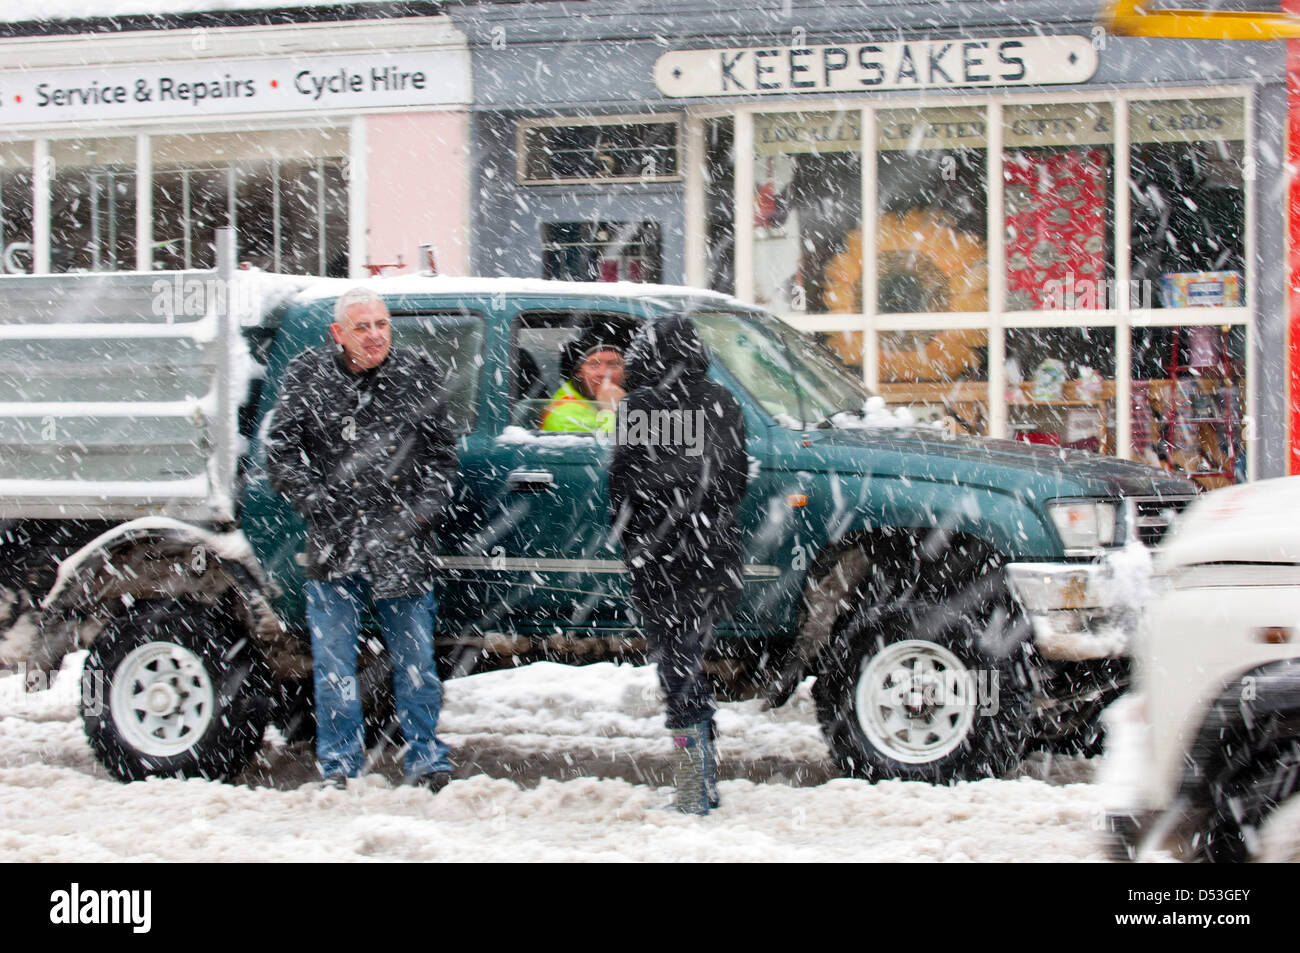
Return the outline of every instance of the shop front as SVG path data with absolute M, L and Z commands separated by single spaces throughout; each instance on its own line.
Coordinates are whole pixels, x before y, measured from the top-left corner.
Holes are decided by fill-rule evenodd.
M 954 25 L 928 23 L 918 5 L 899 5 L 887 29 L 824 7 L 718 17 L 678 15 L 672 35 L 657 34 L 608 3 L 584 36 L 514 42 L 505 13 L 464 28 L 474 49 L 480 184 L 493 183 L 476 223 L 480 269 L 550 276 L 678 281 L 723 290 L 772 310 L 803 331 L 815 333 L 890 403 L 953 430 L 1119 455 L 1190 473 L 1207 488 L 1282 472 L 1285 465 L 1285 217 L 1280 201 L 1284 180 L 1285 65 L 1282 44 L 1254 44 L 1249 57 L 1224 44 L 1107 36 L 1093 21 L 1095 3 L 1032 3 L 1036 29 L 1008 19 L 1010 8 L 981 5 L 986 21 Z M 557 222 L 576 237 L 565 256 L 552 255 Z M 561 190 L 556 167 L 582 170 L 581 181 Z M 515 77 L 551 76 L 550 93 Z M 587 256 L 573 251 L 587 235 Z
M 241 264 L 274 272 L 356 277 L 416 269 L 421 243 L 434 243 L 442 270 L 464 273 L 468 255 L 468 51 L 446 17 L 429 15 L 359 21 L 234 17 L 230 26 L 209 16 L 118 19 L 107 33 L 99 21 L 83 21 L 79 30 L 0 39 L 0 267 L 7 273 L 31 273 L 208 268 L 214 266 L 213 231 L 224 224 L 235 227 Z
M 738 177 L 755 197 L 752 224 L 736 222 L 735 265 L 738 295 L 777 311 L 805 330 L 815 331 L 891 403 L 965 431 L 1126 455 L 1192 472 L 1207 487 L 1246 478 L 1250 320 L 1248 260 L 1247 93 L 1222 86 L 1209 95 L 1190 89 L 1139 93 L 927 98 L 924 103 L 844 104 L 833 110 L 747 108 L 730 116 Z

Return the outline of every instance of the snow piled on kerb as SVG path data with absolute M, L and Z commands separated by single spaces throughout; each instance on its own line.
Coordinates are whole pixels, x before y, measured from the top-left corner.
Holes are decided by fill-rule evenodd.
M 581 668 L 546 663 L 449 681 L 441 730 L 459 764 L 458 779 L 439 795 L 393 785 L 395 757 L 343 792 L 316 789 L 309 745 L 286 746 L 270 733 L 258 763 L 235 784 L 161 778 L 124 786 L 108 778 L 91 754 L 76 715 L 81 654 L 69 657 L 51 691 L 26 696 L 15 673 L 0 676 L 0 861 L 850 861 L 1099 861 L 1103 853 L 1092 823 L 1101 804 L 1091 784 L 1052 784 L 1028 778 L 937 786 L 913 782 L 867 782 L 830 777 L 807 682 L 785 708 L 764 712 L 758 702 L 722 704 L 718 717 L 723 775 L 766 776 L 765 780 L 722 780 L 723 807 L 705 819 L 660 811 L 670 792 L 652 778 L 666 776 L 670 755 L 652 668 L 603 663 Z M 521 779 L 491 764 L 495 753 L 506 752 L 535 774 Z M 780 776 L 807 767 L 822 772 L 820 784 L 793 786 Z

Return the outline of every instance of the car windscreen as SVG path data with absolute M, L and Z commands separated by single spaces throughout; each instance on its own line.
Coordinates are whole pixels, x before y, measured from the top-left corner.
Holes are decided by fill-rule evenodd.
M 781 426 L 796 430 L 823 425 L 838 413 L 861 414 L 870 392 L 838 363 L 828 352 L 773 315 L 755 311 L 707 310 L 692 312 L 690 316 L 715 357 Z

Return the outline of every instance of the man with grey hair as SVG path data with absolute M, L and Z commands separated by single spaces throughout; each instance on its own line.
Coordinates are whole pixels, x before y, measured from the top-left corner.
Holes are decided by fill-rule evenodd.
M 433 652 L 435 531 L 448 500 L 457 466 L 455 438 L 448 424 L 442 375 L 423 352 L 392 347 L 391 317 L 383 299 L 365 287 L 352 288 L 337 299 L 330 331 L 336 345 L 309 350 L 290 363 L 267 435 L 267 467 L 273 488 L 288 498 L 307 523 L 307 623 L 312 640 L 317 730 L 317 755 L 325 784 L 342 788 L 365 767 L 363 713 L 356 671 L 362 613 L 370 605 L 375 610 L 392 664 L 397 717 L 406 746 L 405 769 L 408 780 L 437 792 L 450 780 L 449 748 L 435 735 L 443 697 Z

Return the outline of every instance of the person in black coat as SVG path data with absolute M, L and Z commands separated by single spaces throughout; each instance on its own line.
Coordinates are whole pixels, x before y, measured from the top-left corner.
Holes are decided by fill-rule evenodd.
M 737 512 L 748 482 L 744 416 L 734 396 L 708 378 L 709 351 L 687 316 L 671 315 L 646 326 L 632 343 L 626 361 L 627 398 L 620 403 L 618 425 L 608 481 L 614 535 L 621 539 L 631 579 L 631 596 L 644 630 L 666 700 L 666 724 L 673 737 L 677 810 L 701 814 L 717 806 L 713 719 L 716 708 L 712 688 L 702 670 L 702 655 L 712 641 L 714 624 L 733 610 L 742 589 L 742 552 Z
M 393 664 L 395 705 L 406 745 L 406 771 L 411 780 L 438 790 L 450 776 L 449 751 L 435 734 L 443 696 L 433 656 L 435 534 L 458 466 L 454 435 L 447 422 L 443 376 L 424 353 L 391 347 L 391 320 L 382 298 L 360 287 L 339 297 L 330 331 L 337 345 L 310 350 L 291 362 L 267 431 L 267 470 L 273 488 L 286 497 L 307 522 L 307 620 L 312 639 L 316 700 L 318 760 L 326 782 L 340 787 L 364 765 L 362 710 L 356 667 L 360 619 L 368 603 L 375 607 Z

